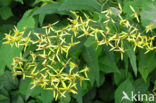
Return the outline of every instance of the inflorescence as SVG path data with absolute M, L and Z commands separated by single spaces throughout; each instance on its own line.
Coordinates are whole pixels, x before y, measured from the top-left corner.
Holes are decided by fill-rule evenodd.
M 101 23 L 104 25 L 104 28 L 96 28 L 89 23 L 94 23 L 98 24 L 98 21 L 91 19 L 84 13 L 85 20 L 75 12 L 72 12 L 75 18 L 71 20 L 69 17 L 70 24 L 65 27 L 61 29 L 55 29 L 55 26 L 58 22 L 42 27 L 45 31 L 45 33 L 28 32 L 25 37 L 26 29 L 19 31 L 16 27 L 13 31 L 13 36 L 11 32 L 5 36 L 5 40 L 4 44 L 9 44 L 17 47 L 24 46 L 24 52 L 29 51 L 30 53 L 25 57 L 20 54 L 20 57 L 14 57 L 13 62 L 11 66 L 13 70 L 13 75 L 23 75 L 23 79 L 28 78 L 32 78 L 32 88 L 39 86 L 43 87 L 43 88 L 48 90 L 52 90 L 56 100 L 58 96 L 65 97 L 65 92 L 71 92 L 77 95 L 77 80 L 80 80 L 80 86 L 83 80 L 89 80 L 87 74 L 89 69 L 86 65 L 84 68 L 80 68 L 69 56 L 69 49 L 80 43 L 79 38 L 86 37 L 95 37 L 95 44 L 98 46 L 106 45 L 111 47 L 110 51 L 118 51 L 121 55 L 121 59 L 123 59 L 123 55 L 125 51 L 124 41 L 127 41 L 133 44 L 134 50 L 135 51 L 137 47 L 140 48 L 145 48 L 147 53 L 152 50 L 156 49 L 153 45 L 153 42 L 156 36 L 150 37 L 144 34 L 147 33 L 152 32 L 153 24 L 148 25 L 145 29 L 145 33 L 141 33 L 138 27 L 131 24 L 128 19 L 122 17 L 123 11 L 119 3 L 119 11 L 117 15 L 109 8 L 107 10 L 100 12 L 105 16 L 105 20 Z M 111 25 L 118 25 L 123 29 L 119 32 L 112 32 Z M 137 19 L 138 24 L 140 21 L 137 13 L 131 5 L 130 8 L 133 12 L 132 16 Z M 31 45 L 35 45 L 37 47 L 32 51 L 27 48 Z M 33 39 L 30 37 L 33 36 Z

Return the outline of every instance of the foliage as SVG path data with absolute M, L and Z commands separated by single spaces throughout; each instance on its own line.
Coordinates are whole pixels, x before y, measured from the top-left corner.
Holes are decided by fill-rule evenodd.
M 155 94 L 156 86 L 156 65 L 154 61 L 156 60 L 155 49 L 156 49 L 155 42 L 156 38 L 155 33 L 156 24 L 155 23 L 155 8 L 156 2 L 152 0 L 74 0 L 1 0 L 0 3 L 0 60 L 0 103 L 51 103 L 55 102 L 62 103 L 104 103 L 102 102 L 111 103 L 113 102 L 120 103 L 123 95 L 123 91 L 130 95 L 132 90 L 136 93 L 151 93 Z M 124 100 L 123 103 L 133 103 L 132 101 Z M 145 99 L 142 103 L 148 103 Z

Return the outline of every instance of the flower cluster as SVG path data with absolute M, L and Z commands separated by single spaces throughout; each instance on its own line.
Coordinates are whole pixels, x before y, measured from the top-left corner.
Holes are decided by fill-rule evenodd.
M 80 81 L 80 85 L 82 85 L 82 81 L 87 80 L 89 80 L 87 74 L 89 70 L 89 69 L 86 65 L 84 68 L 80 68 L 68 55 L 70 48 L 80 43 L 80 41 L 76 40 L 74 35 L 73 34 L 76 30 L 74 31 L 75 26 L 76 28 L 74 21 L 73 24 L 66 27 L 58 30 L 53 27 L 58 22 L 51 24 L 47 25 L 49 26 L 44 26 L 43 29 L 46 33 L 29 32 L 28 34 L 25 30 L 21 32 L 15 28 L 13 32 L 14 32 L 12 37 L 11 33 L 7 34 L 6 35 L 4 39 L 7 41 L 3 43 L 5 44 L 9 44 L 12 46 L 21 47 L 19 46 L 24 46 L 24 52 L 30 52 L 25 56 L 23 56 L 21 52 L 20 57 L 15 57 L 13 58 L 13 62 L 11 66 L 13 70 L 13 74 L 14 76 L 18 75 L 22 75 L 24 80 L 26 78 L 31 78 L 32 80 L 31 84 L 32 84 L 31 90 L 32 89 L 37 86 L 41 86 L 43 88 L 48 90 L 52 90 L 55 98 L 57 100 L 58 96 L 65 97 L 65 93 L 67 92 L 71 92 L 75 94 L 77 94 L 77 85 L 78 81 Z M 29 50 L 28 48 L 30 45 L 34 45 L 34 49 Z
M 32 78 L 33 82 L 32 83 L 32 89 L 36 86 L 40 86 L 45 89 L 52 90 L 56 99 L 60 96 L 65 96 L 65 92 L 71 92 L 76 94 L 77 85 L 76 80 L 80 79 L 80 85 L 83 80 L 89 80 L 87 75 L 88 67 L 83 68 L 79 68 L 79 66 L 74 62 L 72 60 L 69 56 L 69 49 L 80 43 L 80 38 L 86 38 L 91 37 L 95 38 L 95 44 L 97 44 L 97 48 L 99 46 L 106 45 L 111 47 L 110 51 L 118 51 L 121 55 L 121 59 L 123 59 L 123 55 L 126 50 L 124 42 L 126 41 L 132 43 L 135 51 L 137 47 L 141 48 L 145 48 L 147 53 L 152 50 L 156 49 L 153 45 L 153 42 L 156 36 L 149 37 L 145 33 L 152 32 L 153 24 L 146 26 L 145 32 L 141 33 L 138 27 L 131 23 L 127 18 L 123 18 L 122 15 L 124 14 L 121 6 L 119 3 L 119 11 L 116 15 L 111 8 L 101 12 L 102 15 L 104 15 L 104 20 L 100 22 L 101 27 L 98 28 L 93 26 L 92 23 L 99 24 L 99 22 L 91 19 L 84 13 L 84 18 L 80 16 L 75 12 L 72 12 L 75 18 L 74 19 L 68 18 L 70 24 L 60 29 L 56 29 L 55 26 L 58 22 L 42 27 L 45 31 L 45 33 L 30 32 L 24 37 L 25 31 L 19 32 L 15 27 L 13 36 L 11 36 L 11 33 L 7 34 L 6 35 L 4 44 L 10 44 L 12 47 L 15 43 L 15 47 L 24 46 L 24 51 L 27 51 L 27 47 L 30 45 L 34 45 L 37 47 L 33 51 L 29 51 L 30 53 L 25 57 L 23 57 L 21 52 L 20 57 L 13 58 L 13 62 L 11 67 L 12 67 L 14 75 L 23 75 L 23 78 L 27 77 L 28 78 Z M 133 12 L 132 17 L 136 18 L 138 24 L 140 21 L 137 13 L 131 5 L 130 8 Z M 113 26 L 122 28 L 117 31 L 112 30 Z M 33 39 L 30 37 L 33 36 Z

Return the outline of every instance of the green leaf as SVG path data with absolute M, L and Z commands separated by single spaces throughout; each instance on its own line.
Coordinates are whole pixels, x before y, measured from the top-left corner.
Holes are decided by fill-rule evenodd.
M 20 3 L 23 4 L 24 4 L 23 0 L 15 0 L 15 1 Z
M 40 14 L 39 17 L 39 22 L 41 26 L 42 26 L 45 16 L 45 14 Z
M 116 91 L 115 91 L 115 103 L 134 103 L 133 102 L 125 99 L 122 100 L 122 98 L 124 95 L 123 94 L 124 91 L 128 95 L 129 98 L 131 98 L 131 96 L 130 96 L 132 91 L 134 91 L 133 85 L 132 85 L 132 82 L 129 79 L 125 80 L 122 84 L 119 85 L 119 87 L 116 89 Z M 121 101 L 122 100 L 122 101 Z
M 41 98 L 40 98 L 43 103 L 51 103 L 52 102 L 54 98 L 53 97 L 53 91 L 49 90 L 46 90 L 42 89 L 41 96 Z
M 31 83 L 31 79 L 26 78 L 26 79 L 21 81 L 19 89 L 19 93 L 23 94 L 24 96 L 25 94 L 25 100 L 27 100 L 31 94 L 32 90 L 29 88 L 31 88 L 30 81 Z
M 22 49 L 22 48 L 11 47 L 10 45 L 2 45 L 0 48 L 0 58 L 1 56 L 0 60 L 0 64 L 1 62 L 0 67 L 0 74 L 1 76 L 4 72 L 5 68 L 5 66 L 9 66 L 7 67 L 11 68 L 12 58 L 16 56 L 19 56 Z
M 103 86 L 103 84 L 105 81 L 105 76 L 103 72 L 100 72 L 100 81 L 98 86 L 96 87 L 100 87 L 102 84 Z
M 118 69 L 118 68 L 115 61 L 115 57 L 113 52 L 109 51 L 107 47 L 105 47 L 106 51 L 105 49 L 105 55 L 101 57 L 100 58 L 99 60 L 100 70 L 104 72 L 105 73 L 119 72 Z
M 138 3 L 137 3 L 134 1 L 125 1 L 124 4 L 123 10 L 127 15 L 128 18 L 132 18 L 132 16 L 130 16 L 134 13 L 133 12 L 130 7 L 130 5 L 133 7 L 136 12 L 139 12 Z M 133 16 L 133 18 L 134 18 L 134 17 Z
M 65 0 L 64 2 L 58 3 L 50 3 L 46 5 L 42 6 L 35 11 L 34 10 L 33 15 L 40 14 L 51 14 L 55 13 L 62 14 L 66 14 L 67 16 L 67 11 L 70 10 L 89 10 L 100 11 L 100 6 L 96 0 Z
M 31 100 L 26 103 L 36 103 L 35 100 Z
M 30 95 L 31 96 L 37 98 L 41 93 L 43 88 L 42 88 L 38 86 L 37 86 L 31 90 L 30 88 L 31 92 L 32 91 Z M 32 86 L 32 85 L 31 84 L 31 86 Z
M 5 25 L 1 25 L 0 28 L 0 36 L 1 34 L 0 39 L 0 47 L 2 45 L 3 39 L 5 36 L 4 34 L 9 32 L 9 30 L 13 28 L 13 25 L 7 24 L 3 24 Z
M 66 0 L 60 7 L 59 9 L 60 11 L 65 10 L 91 10 L 100 11 L 100 6 L 96 0 Z
M 122 82 L 126 80 L 126 78 L 132 78 L 132 76 L 129 72 L 124 69 L 120 69 L 120 72 L 118 73 L 114 73 L 114 81 L 116 85 L 118 85 L 122 83 Z
M 98 92 L 97 92 L 100 99 L 101 100 L 106 101 L 104 102 L 108 103 L 113 100 L 114 96 L 115 89 L 114 88 L 114 84 L 113 84 L 110 82 L 106 81 L 98 90 Z
M 136 92 L 140 92 L 142 94 L 146 93 L 148 90 L 150 84 L 149 81 L 145 82 L 142 78 L 140 78 L 134 81 L 135 92 L 136 90 Z
M 86 46 L 82 54 L 84 59 L 87 63 L 90 69 L 89 68 L 90 71 L 88 73 L 89 78 L 92 85 L 93 85 L 93 84 L 96 79 L 97 84 L 99 84 L 99 70 L 98 57 L 97 57 L 95 49 L 91 46 L 92 47 L 88 47 L 88 49 Z
M 11 8 L 6 6 L 7 7 L 1 7 L 0 10 L 0 17 L 4 20 L 6 20 L 13 16 L 13 14 Z
M 156 63 L 155 63 L 151 61 L 156 61 L 156 57 L 155 52 L 151 52 L 147 54 L 144 54 L 144 51 L 140 51 L 140 55 L 139 58 L 140 56 L 138 63 L 139 61 L 139 71 L 141 75 L 145 82 L 150 72 L 151 73 L 156 67 Z
M 17 99 L 16 103 L 24 103 L 24 101 L 21 95 L 19 95 Z
M 124 42 L 126 47 L 125 48 L 127 49 L 126 53 L 127 53 L 130 60 L 130 62 L 132 66 L 132 68 L 134 72 L 135 76 L 137 76 L 137 70 L 136 57 L 135 52 L 134 52 L 132 47 L 131 47 L 129 43 L 125 42 Z
M 96 95 L 96 89 L 94 88 L 89 91 L 87 93 L 83 98 L 85 98 L 83 101 L 83 103 L 91 103 L 95 97 Z
M 90 47 L 90 46 L 95 44 L 95 38 L 91 36 L 92 37 L 90 37 L 86 40 L 84 44 L 86 47 Z
M 66 93 L 66 97 L 65 98 L 61 98 L 59 103 L 70 103 L 71 99 L 71 97 L 70 93 Z
M 37 24 L 35 20 L 31 15 L 31 14 L 33 10 L 33 9 L 26 11 L 23 16 L 17 24 L 17 28 L 20 30 L 23 30 L 24 27 L 28 28 L 32 28 L 36 27 Z
M 152 23 L 153 25 L 154 23 L 154 28 L 156 28 L 156 19 L 155 21 L 156 15 L 156 11 L 155 13 L 156 9 L 156 4 L 155 4 L 152 2 L 148 3 L 147 3 L 144 8 L 141 12 L 140 14 L 141 16 L 141 21 L 144 27 L 145 26 L 146 26 Z
M 12 73 L 8 71 L 6 71 L 4 75 L 0 77 L 0 85 L 3 85 L 1 86 L 8 90 L 15 89 L 16 89 L 18 85 L 18 81 L 17 78 L 13 78 L 12 75 Z
M 42 6 L 36 10 L 34 11 L 32 15 L 41 14 L 51 14 L 59 12 L 58 11 L 58 9 L 60 6 L 61 5 L 56 3 L 52 4 L 51 3 L 49 4 Z
M 7 6 L 11 4 L 12 0 L 0 0 L 0 6 Z
M 154 87 L 153 91 L 156 91 L 156 80 L 154 83 Z
M 5 96 L 1 94 L 0 95 L 0 103 L 9 103 L 10 100 L 8 99 L 10 98 Z

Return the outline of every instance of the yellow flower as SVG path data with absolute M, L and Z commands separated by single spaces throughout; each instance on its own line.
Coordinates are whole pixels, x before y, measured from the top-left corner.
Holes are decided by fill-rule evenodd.
M 130 8 L 133 12 L 132 16 L 134 16 L 139 23 L 140 21 L 138 16 L 138 12 L 136 12 L 134 8 L 130 5 Z
M 154 24 L 150 24 L 146 26 L 145 29 L 145 30 L 147 34 L 150 30 L 152 33 L 152 30 L 154 26 Z

